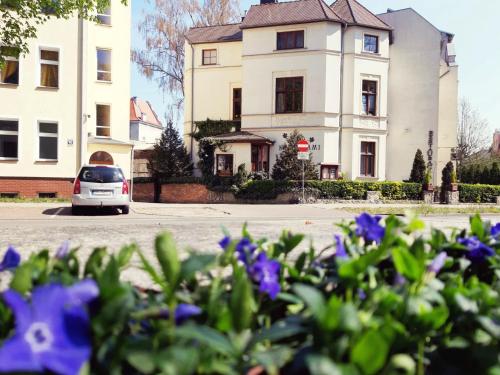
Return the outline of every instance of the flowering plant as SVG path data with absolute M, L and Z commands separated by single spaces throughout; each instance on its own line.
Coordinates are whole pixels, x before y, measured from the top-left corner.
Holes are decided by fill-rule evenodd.
M 9 286 L 0 297 L 0 373 L 18 372 L 68 374 L 312 374 L 497 374 L 500 370 L 500 228 L 473 216 L 469 229 L 447 233 L 436 229 L 426 230 L 419 218 L 375 217 L 363 213 L 354 222 L 342 224 L 337 232 L 332 232 L 332 245 L 322 249 L 303 244 L 305 237 L 285 231 L 277 241 L 254 240 L 245 226 L 240 236 L 223 236 L 217 254 L 193 253 L 182 261 L 172 236 L 167 233 L 158 236 L 155 243 L 155 259 L 150 259 L 135 245 L 125 247 L 116 254 L 108 254 L 105 248 L 96 248 L 84 265 L 80 263 L 77 250 L 64 243 L 52 257 L 46 249 L 21 261 L 15 249 L 10 248 L 0 264 L 1 277 L 11 274 Z M 135 257 L 151 283 L 149 289 L 140 288 L 120 278 L 122 271 L 129 267 Z

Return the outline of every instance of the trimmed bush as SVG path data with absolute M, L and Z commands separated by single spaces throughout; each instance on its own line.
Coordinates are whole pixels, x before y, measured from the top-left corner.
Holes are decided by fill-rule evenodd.
M 308 194 L 312 195 L 320 199 L 334 199 L 361 200 L 365 199 L 368 191 L 380 191 L 383 198 L 390 200 L 420 200 L 422 195 L 422 185 L 417 183 L 387 182 L 369 182 L 347 181 L 307 181 L 305 185 Z M 301 183 L 297 181 L 278 181 L 271 180 L 267 181 L 252 181 L 244 184 L 236 194 L 237 198 L 241 199 L 256 200 L 272 200 L 282 193 L 299 192 L 301 188 Z
M 459 184 L 460 202 L 465 203 L 496 203 L 496 197 L 500 195 L 500 186 L 494 185 L 483 185 Z

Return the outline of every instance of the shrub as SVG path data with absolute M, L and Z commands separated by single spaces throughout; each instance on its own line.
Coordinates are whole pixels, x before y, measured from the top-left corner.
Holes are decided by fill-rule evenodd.
M 410 182 L 417 183 L 424 183 L 424 181 L 426 170 L 426 164 L 423 155 L 422 150 L 418 149 L 415 155 L 410 177 Z
M 500 186 L 496 185 L 479 185 L 463 184 L 459 184 L 460 202 L 465 203 L 496 203 L 496 197 L 500 195 Z
M 10 248 L 0 263 L 0 278 L 7 272 L 14 273 L 8 289 L 0 298 L 0 373 L 24 373 L 32 371 L 61 374 L 248 374 L 252 373 L 316 375 L 323 374 L 497 374 L 500 367 L 500 275 L 497 268 L 500 263 L 500 226 L 484 222 L 477 216 L 471 219 L 470 229 L 447 234 L 439 230 L 425 231 L 423 222 L 416 218 L 404 219 L 391 216 L 384 220 L 362 213 L 354 222 L 346 222 L 332 237 L 332 245 L 318 252 L 304 236 L 285 231 L 277 241 L 254 240 L 246 229 L 237 237 L 226 236 L 219 243 L 221 250 L 216 254 L 194 253 L 181 261 L 172 235 L 165 233 L 156 238 L 154 263 L 135 245 L 125 247 L 115 254 L 107 252 L 105 247 L 95 249 L 85 263 L 81 264 L 76 250 L 63 245 L 53 258 L 46 249 L 22 261 L 14 248 Z M 130 266 L 132 256 L 137 256 L 152 289 L 143 289 L 123 280 L 121 273 Z

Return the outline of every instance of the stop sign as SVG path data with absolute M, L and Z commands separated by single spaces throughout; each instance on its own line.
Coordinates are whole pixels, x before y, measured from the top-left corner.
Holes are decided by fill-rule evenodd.
M 309 150 L 309 144 L 307 140 L 303 139 L 303 140 L 298 141 L 297 145 L 299 153 L 300 152 L 308 152 Z

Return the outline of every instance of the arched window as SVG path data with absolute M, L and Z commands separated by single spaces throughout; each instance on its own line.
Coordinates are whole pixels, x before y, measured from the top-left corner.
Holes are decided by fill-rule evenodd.
M 113 157 L 108 153 L 103 151 L 99 151 L 97 152 L 96 152 L 91 155 L 89 163 L 91 164 L 98 165 L 113 165 L 114 163 Z

